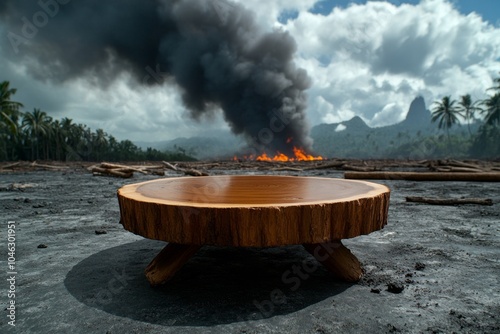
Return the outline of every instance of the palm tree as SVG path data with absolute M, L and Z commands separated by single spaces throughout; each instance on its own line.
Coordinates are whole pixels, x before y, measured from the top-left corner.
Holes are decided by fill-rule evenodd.
M 95 157 L 98 162 L 102 157 L 102 153 L 106 151 L 108 145 L 107 134 L 101 129 L 97 129 L 94 136 L 93 141 L 94 146 L 96 153 L 94 157 Z
M 486 108 L 483 112 L 486 113 L 485 120 L 487 125 L 497 126 L 500 125 L 500 92 L 492 96 L 488 99 L 483 102 Z
M 55 150 L 54 153 L 53 158 L 59 161 L 62 160 L 62 156 L 63 156 L 65 151 L 64 142 L 64 136 L 65 138 L 64 130 L 62 126 L 62 123 L 58 120 L 56 120 L 51 124 L 52 130 L 51 129 L 52 134 L 52 138 Z
M 19 109 L 23 106 L 21 103 L 10 100 L 17 90 L 9 87 L 11 84 L 7 81 L 0 82 L 0 136 L 4 145 L 3 149 L 5 154 L 5 158 L 9 159 L 8 150 L 8 142 L 18 141 L 18 119 L 20 114 Z
M 66 117 L 61 119 L 60 124 L 61 145 L 62 149 L 62 160 L 67 162 L 68 157 L 68 153 L 73 153 L 74 151 L 72 143 L 77 142 L 72 135 L 74 132 L 73 128 L 76 125 L 72 123 L 72 119 Z
M 108 154 L 108 159 L 113 159 L 111 160 L 117 161 L 119 160 L 117 156 L 118 148 L 119 143 L 118 142 L 114 136 L 110 135 L 108 137 L 108 151 L 107 156 Z
M 40 142 L 43 149 L 43 144 L 48 144 L 49 139 L 52 131 L 51 122 L 52 122 L 52 118 L 46 114 L 47 113 L 38 109 L 34 109 L 33 113 L 25 113 L 22 122 L 22 126 L 28 134 L 29 138 L 28 138 L 31 143 L 32 155 L 32 160 L 40 158 Z M 48 158 L 48 145 L 47 149 L 45 157 Z
M 460 115 L 460 111 L 454 105 L 456 101 L 452 100 L 450 96 L 444 96 L 441 101 L 434 102 L 436 105 L 432 112 L 432 122 L 439 120 L 438 127 L 439 129 L 446 128 L 449 144 L 451 143 L 449 133 L 450 128 L 454 125 L 458 123 L 458 116 Z
M 478 103 L 481 103 L 478 101 L 472 102 L 472 100 L 470 94 L 468 94 L 460 97 L 459 106 L 459 110 L 467 122 L 469 133 L 471 137 L 472 135 L 470 128 L 470 121 L 474 119 L 476 111 L 481 111 L 481 108 L 477 107 Z
M 487 90 L 496 90 L 500 92 L 500 77 L 496 78 L 492 80 L 496 83 L 496 86 L 490 88 Z

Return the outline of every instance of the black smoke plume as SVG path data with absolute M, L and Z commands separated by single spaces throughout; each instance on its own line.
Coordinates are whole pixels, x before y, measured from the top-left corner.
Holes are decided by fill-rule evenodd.
M 183 101 L 194 118 L 220 107 L 233 132 L 245 136 L 250 146 L 256 153 L 280 151 L 290 155 L 294 145 L 310 151 L 311 146 L 305 112 L 306 106 L 305 90 L 310 87 L 310 79 L 304 70 L 296 68 L 292 58 L 297 48 L 294 39 L 284 31 L 261 32 L 253 13 L 242 6 L 225 0 L 39 0 L 3 0 L 0 4 L 0 17 L 4 27 L 2 53 L 26 65 L 31 74 L 40 79 L 63 82 L 82 77 L 98 82 L 104 87 L 124 72 L 132 74 L 137 84 L 148 85 L 168 83 L 177 85 L 182 92 Z

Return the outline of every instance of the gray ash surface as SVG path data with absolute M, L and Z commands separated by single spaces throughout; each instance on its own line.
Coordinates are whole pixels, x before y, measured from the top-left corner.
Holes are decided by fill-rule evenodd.
M 6 221 L 16 221 L 17 297 L 16 331 L 26 333 L 67 332 L 80 333 L 355 333 L 363 332 L 378 333 L 498 333 L 500 329 L 500 218 L 500 193 L 498 183 L 374 181 L 388 185 L 392 189 L 388 224 L 383 230 L 343 242 L 362 262 L 365 274 L 359 284 L 348 284 L 334 280 L 301 246 L 259 249 L 243 248 L 204 247 L 164 288 L 152 289 L 144 277 L 144 268 L 163 246 L 163 242 L 148 240 L 124 230 L 119 223 L 119 209 L 115 191 L 123 185 L 158 178 L 138 174 L 127 180 L 92 176 L 88 173 L 72 169 L 65 172 L 20 172 L 0 174 L 0 206 L 2 221 L 1 238 L 2 266 L 6 273 Z M 416 194 L 432 197 L 444 196 L 493 198 L 494 206 L 433 206 L 406 202 L 404 197 Z M 329 177 L 343 177 L 340 171 L 324 170 L 304 172 L 212 169 L 211 174 L 254 174 L 309 175 Z M 0 321 L 0 333 L 11 332 L 5 309 Z M 2 309 L 6 308 L 7 282 L 1 280 Z M 403 289 L 398 294 L 387 291 L 391 284 Z M 30 184 L 25 188 L 9 189 L 8 184 Z M 172 172 L 166 176 L 178 176 Z

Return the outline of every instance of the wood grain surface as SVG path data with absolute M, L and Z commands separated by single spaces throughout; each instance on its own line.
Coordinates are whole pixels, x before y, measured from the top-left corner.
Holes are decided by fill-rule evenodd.
M 148 238 L 181 244 L 235 246 L 255 246 L 262 247 L 295 244 L 314 244 L 349 238 L 379 230 L 386 224 L 390 192 L 385 186 L 369 182 L 327 178 L 253 175 L 255 176 L 221 176 L 170 178 L 125 186 L 118 190 L 122 224 L 127 230 Z

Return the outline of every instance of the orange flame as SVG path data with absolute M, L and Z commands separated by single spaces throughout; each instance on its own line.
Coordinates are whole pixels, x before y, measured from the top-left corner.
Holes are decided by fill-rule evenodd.
M 313 161 L 324 160 L 324 158 L 320 156 L 314 156 L 307 154 L 304 150 L 300 148 L 294 147 L 294 157 L 289 157 L 283 153 L 277 152 L 277 154 L 273 157 L 268 156 L 266 153 L 264 153 L 256 158 L 257 161 L 279 161 L 283 162 L 294 161 Z

